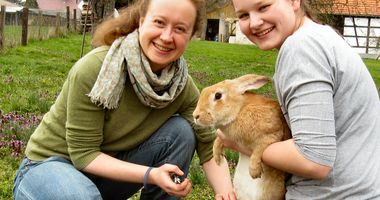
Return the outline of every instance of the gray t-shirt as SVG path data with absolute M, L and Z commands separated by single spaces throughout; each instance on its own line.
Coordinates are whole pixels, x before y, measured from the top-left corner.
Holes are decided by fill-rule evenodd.
M 330 27 L 317 24 L 313 22 L 307 22 L 284 42 L 280 50 L 276 65 L 274 81 L 278 98 L 285 117 L 291 129 L 296 146 L 300 153 L 313 162 L 332 167 L 332 171 L 325 180 L 315 180 L 294 175 L 288 180 L 286 199 L 360 199 L 380 199 L 380 106 L 379 95 L 373 80 L 365 65 L 359 55 Z

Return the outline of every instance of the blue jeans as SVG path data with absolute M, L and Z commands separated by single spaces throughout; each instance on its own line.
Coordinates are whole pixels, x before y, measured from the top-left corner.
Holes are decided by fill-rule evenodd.
M 125 200 L 137 192 L 142 188 L 142 183 L 137 183 L 120 182 L 81 172 L 74 167 L 71 162 L 60 157 L 51 157 L 43 161 L 33 161 L 27 158 L 23 160 L 16 174 L 13 191 L 14 199 L 18 200 L 29 199 L 44 200 L 50 199 L 54 200 L 63 199 L 71 200 L 112 199 L 121 199 Z M 184 177 L 188 175 L 189 168 L 195 149 L 195 136 L 193 130 L 188 122 L 180 116 L 173 116 L 165 123 L 148 139 L 131 151 L 118 153 L 116 158 L 138 164 L 157 167 L 167 163 L 176 165 L 185 173 Z M 148 190 L 142 190 L 140 199 L 152 200 L 157 199 L 180 199 L 175 197 L 170 196 L 157 186 L 153 185 L 149 185 Z

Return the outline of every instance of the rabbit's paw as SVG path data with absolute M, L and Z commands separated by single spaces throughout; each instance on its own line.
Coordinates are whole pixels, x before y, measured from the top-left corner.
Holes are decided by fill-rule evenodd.
M 213 156 L 215 160 L 215 161 L 219 166 L 223 160 L 222 157 L 223 159 L 223 145 L 222 141 L 218 138 L 217 137 L 214 143 L 213 150 Z
M 251 176 L 253 179 L 260 178 L 261 178 L 262 168 L 263 167 L 259 164 L 257 165 L 250 165 L 249 170 L 249 172 Z
M 214 156 L 213 154 L 216 163 L 219 165 L 222 163 L 223 159 L 222 160 L 223 156 L 220 154 L 215 154 L 214 152 Z

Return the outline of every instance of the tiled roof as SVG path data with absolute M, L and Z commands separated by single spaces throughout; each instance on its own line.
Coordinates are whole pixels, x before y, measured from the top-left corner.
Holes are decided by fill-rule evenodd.
M 332 4 L 330 0 L 326 0 L 329 2 L 325 5 L 330 4 L 329 6 L 325 6 L 326 10 L 325 8 L 322 12 L 326 13 L 343 15 L 366 16 L 376 16 L 380 17 L 380 0 L 332 0 Z
M 75 0 L 37 0 L 39 7 L 41 10 L 60 11 L 66 11 L 66 6 L 69 6 L 71 11 L 72 10 L 75 9 L 79 10 L 77 7 L 77 1 Z

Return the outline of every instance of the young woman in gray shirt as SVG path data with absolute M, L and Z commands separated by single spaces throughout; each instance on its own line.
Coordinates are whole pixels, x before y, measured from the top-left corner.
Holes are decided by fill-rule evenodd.
M 279 49 L 273 80 L 279 102 L 281 106 L 283 113 L 292 132 L 292 139 L 272 144 L 263 152 L 262 159 L 264 163 L 290 173 L 291 176 L 287 183 L 286 199 L 380 199 L 380 109 L 379 96 L 375 83 L 359 55 L 330 27 L 316 23 L 311 16 L 305 0 L 233 0 L 234 5 L 242 32 L 262 50 Z M 225 146 L 249 154 L 248 150 L 231 142 L 225 140 Z M 223 138 L 223 134 L 219 132 L 219 137 Z

